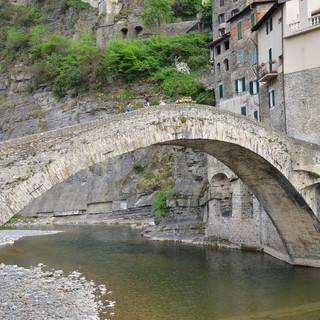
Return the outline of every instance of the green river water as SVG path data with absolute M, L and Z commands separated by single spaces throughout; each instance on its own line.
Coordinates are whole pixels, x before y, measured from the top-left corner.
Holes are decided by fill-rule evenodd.
M 113 292 L 107 298 L 116 302 L 111 319 L 120 320 L 199 320 L 282 319 L 291 320 L 320 319 L 320 269 L 294 267 L 263 254 L 230 250 L 220 250 L 173 243 L 149 241 L 141 237 L 138 231 L 122 226 L 72 226 L 72 227 L 56 227 L 66 232 L 47 236 L 28 237 L 19 240 L 12 246 L 6 246 L 0 249 L 0 262 L 7 264 L 15 264 L 25 267 L 34 266 L 41 262 L 55 269 L 61 269 L 66 272 L 78 270 L 89 280 L 93 280 L 97 284 L 105 284 L 108 290 Z

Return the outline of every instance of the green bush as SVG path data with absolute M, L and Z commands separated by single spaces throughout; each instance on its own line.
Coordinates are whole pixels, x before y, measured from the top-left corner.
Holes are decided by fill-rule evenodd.
M 171 97 L 175 99 L 179 96 L 191 96 L 194 100 L 198 92 L 197 85 L 191 75 L 185 74 L 181 74 L 177 73 L 163 81 L 163 83 L 161 87 L 166 96 Z
M 144 171 L 144 167 L 142 165 L 138 163 L 134 163 L 133 168 L 134 172 L 137 173 L 142 173 Z
M 87 9 L 90 8 L 90 4 L 88 3 L 86 3 L 80 0 L 69 0 L 69 2 L 70 6 L 77 10 Z
M 149 54 L 150 52 L 147 45 L 144 41 L 131 39 L 122 40 L 120 39 L 112 39 L 107 50 L 105 64 L 108 70 L 112 71 L 115 75 L 120 77 L 128 82 L 138 78 L 148 77 L 152 74 L 160 69 L 160 65 L 158 61 L 155 56 Z
M 212 3 L 213 2 L 209 1 L 203 4 L 203 8 L 201 16 L 201 21 L 202 27 L 207 28 L 211 28 L 212 26 Z
M 195 19 L 198 12 L 201 6 L 201 0 L 175 0 L 174 4 L 173 4 L 172 8 L 176 17 L 180 17 L 184 20 L 186 20 Z
M 5 47 L 8 52 L 12 54 L 13 54 L 23 48 L 27 47 L 29 36 L 25 28 L 19 27 L 21 28 L 9 27 L 7 30 L 7 38 L 5 43 Z
M 167 213 L 167 208 L 166 201 L 167 193 L 172 189 L 171 185 L 163 190 L 158 191 L 155 197 L 153 202 L 152 209 L 156 211 L 160 216 L 165 216 Z

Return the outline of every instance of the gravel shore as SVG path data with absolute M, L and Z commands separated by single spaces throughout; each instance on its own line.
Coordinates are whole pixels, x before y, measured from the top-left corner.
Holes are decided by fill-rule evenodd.
M 64 275 L 63 271 L 51 269 L 39 262 L 38 266 L 27 269 L 13 265 L 8 265 L 0 264 L 0 319 L 7 320 L 55 320 L 59 319 L 70 320 L 93 320 L 100 319 L 99 314 L 103 314 L 104 319 L 112 315 L 113 301 L 105 299 L 105 294 L 109 293 L 104 285 L 96 286 L 93 281 L 87 281 L 80 273 L 75 271 L 68 275 Z M 19 238 L 25 236 L 54 233 L 54 231 L 20 230 L 0 230 L 0 245 L 10 244 Z
M 29 236 L 44 235 L 54 234 L 59 232 L 61 231 L 54 231 L 44 230 L 46 231 L 38 230 L 0 230 L 0 246 L 3 245 L 12 244 L 17 240 L 23 237 Z

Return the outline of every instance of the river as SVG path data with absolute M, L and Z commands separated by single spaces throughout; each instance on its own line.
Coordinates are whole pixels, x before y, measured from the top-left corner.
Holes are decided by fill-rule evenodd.
M 97 284 L 105 284 L 110 293 L 107 298 L 116 301 L 113 320 L 193 320 L 288 319 L 292 320 L 303 319 L 320 319 L 320 269 L 294 267 L 261 253 L 221 250 L 167 242 L 155 242 L 141 238 L 139 231 L 123 226 L 103 226 L 85 226 L 55 227 L 66 231 L 53 235 L 22 238 L 13 245 L 0 248 L 0 262 L 27 267 L 42 262 L 48 266 L 68 272 L 78 270 L 89 280 L 93 280 Z

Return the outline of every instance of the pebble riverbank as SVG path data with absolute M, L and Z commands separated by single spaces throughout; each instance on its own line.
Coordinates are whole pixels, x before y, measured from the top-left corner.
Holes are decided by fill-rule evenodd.
M 78 272 L 75 271 L 65 276 L 62 270 L 54 270 L 49 268 L 40 262 L 36 267 L 24 268 L 13 265 L 8 265 L 0 264 L 0 319 L 5 320 L 55 320 L 59 319 L 70 320 L 93 320 L 100 319 L 99 315 L 103 314 L 103 319 L 110 319 L 107 317 L 113 315 L 112 309 L 115 302 L 106 299 L 106 294 L 110 294 L 104 285 L 96 286 L 93 281 L 88 281 Z M 56 233 L 54 231 L 22 230 L 0 230 L 0 245 L 9 244 L 21 237 L 33 235 Z

